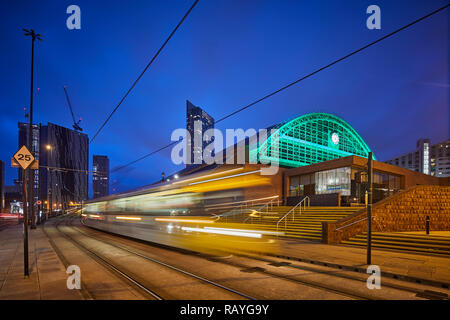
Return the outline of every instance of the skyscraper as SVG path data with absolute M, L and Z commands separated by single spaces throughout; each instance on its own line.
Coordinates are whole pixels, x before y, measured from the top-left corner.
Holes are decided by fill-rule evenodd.
M 5 207 L 5 202 L 4 193 L 5 195 L 4 184 L 5 166 L 4 162 L 0 160 L 0 209 L 4 209 Z
M 41 126 L 40 135 L 40 198 L 44 203 L 44 207 L 57 211 L 67 209 L 70 203 L 79 203 L 84 200 L 88 199 L 88 185 L 89 141 L 87 135 L 73 130 L 50 123 L 45 126 Z
M 30 150 L 33 154 L 36 160 L 39 160 L 40 146 L 40 125 L 33 124 L 32 135 L 32 145 Z M 18 150 L 24 145 L 28 146 L 28 130 L 29 124 L 27 123 L 19 122 L 18 125 L 19 132 L 18 137 Z M 33 199 L 34 197 L 33 204 L 39 197 L 39 170 L 29 170 L 32 172 L 34 184 L 33 182 L 34 189 L 33 192 Z M 22 175 L 23 171 L 20 167 L 18 170 L 18 182 L 21 186 L 23 181 L 23 177 Z M 28 181 L 32 181 L 30 177 L 28 177 Z M 32 190 L 28 189 L 29 193 Z M 31 173 L 28 174 L 31 175 Z
M 190 158 L 186 159 L 186 166 L 193 164 L 200 164 L 204 163 L 203 156 L 203 151 L 207 145 L 213 141 L 213 137 L 205 135 L 205 132 L 209 129 L 214 129 L 214 119 L 201 108 L 194 105 L 188 100 L 186 100 L 187 111 L 186 116 L 186 129 L 189 134 L 191 138 L 187 140 L 187 146 L 186 150 L 190 153 Z M 195 143 L 197 138 L 197 143 Z
M 93 155 L 93 198 L 103 197 L 109 195 L 109 160 L 107 156 L 101 155 Z

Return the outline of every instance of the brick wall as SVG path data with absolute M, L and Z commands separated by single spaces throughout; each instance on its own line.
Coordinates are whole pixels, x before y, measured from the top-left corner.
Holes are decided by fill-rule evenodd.
M 280 200 L 282 200 L 283 188 L 283 174 L 284 168 L 279 168 L 278 174 L 272 175 L 261 175 L 262 178 L 267 179 L 266 184 L 259 186 L 255 186 L 248 188 L 244 188 L 244 199 L 247 200 L 256 199 L 278 195 L 280 196 Z M 244 168 L 246 172 L 247 171 L 252 171 L 261 169 L 263 167 L 268 167 L 267 165 L 255 164 L 245 164 Z
M 430 217 L 430 230 L 450 230 L 450 187 L 446 186 L 428 186 L 422 185 L 413 187 L 381 201 L 373 205 L 372 216 L 373 216 L 372 231 L 377 232 L 418 231 L 425 230 L 426 215 Z M 365 209 L 361 211 L 336 222 L 322 224 L 323 234 L 323 242 L 328 243 L 338 243 L 351 237 L 367 231 L 367 212 Z

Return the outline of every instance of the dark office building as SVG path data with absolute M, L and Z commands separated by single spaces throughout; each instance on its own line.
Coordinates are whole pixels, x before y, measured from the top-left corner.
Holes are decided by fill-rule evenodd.
M 5 192 L 4 188 L 5 188 L 4 184 L 5 168 L 5 164 L 4 162 L 0 160 L 0 209 L 4 209 L 5 207 L 5 200 L 4 195 L 5 197 Z
M 205 162 L 202 160 L 203 151 L 207 145 L 213 141 L 213 137 L 205 136 L 205 139 L 203 139 L 206 131 L 214 128 L 214 119 L 201 108 L 194 105 L 189 101 L 187 99 L 186 104 L 187 108 L 186 121 L 186 130 L 190 133 L 191 141 L 188 140 L 188 144 L 186 149 L 190 152 L 190 159 L 186 159 L 186 166 L 189 166 L 191 164 L 201 164 Z M 197 135 L 201 141 L 196 145 L 194 142 L 194 137 Z M 201 122 L 201 127 L 196 128 L 195 124 L 197 120 Z
M 400 167 L 430 175 L 440 177 L 450 177 L 450 139 L 437 144 L 431 145 L 429 139 L 420 139 L 417 143 L 415 151 L 406 154 L 387 161 L 386 162 Z
M 32 142 L 31 151 L 36 159 L 39 160 L 40 148 L 40 125 L 35 124 L 33 125 Z M 18 137 L 18 150 L 24 145 L 28 146 L 28 134 L 29 124 L 27 123 L 19 122 L 18 125 L 19 132 Z M 34 199 L 33 204 L 39 197 L 39 170 L 30 170 L 33 172 L 33 176 L 34 184 L 33 182 L 34 189 L 33 193 Z M 23 171 L 20 167 L 18 170 L 18 183 L 22 186 L 22 173 Z M 28 177 L 28 181 L 31 181 L 30 177 Z
M 84 200 L 88 200 L 88 174 L 89 154 L 88 150 L 89 144 L 88 135 L 50 123 L 45 126 L 41 126 L 40 133 L 40 198 L 43 202 L 45 208 L 51 208 L 56 211 L 67 209 L 70 203 L 79 203 Z
M 93 198 L 103 197 L 109 195 L 109 160 L 107 156 L 99 155 L 94 155 L 93 158 Z

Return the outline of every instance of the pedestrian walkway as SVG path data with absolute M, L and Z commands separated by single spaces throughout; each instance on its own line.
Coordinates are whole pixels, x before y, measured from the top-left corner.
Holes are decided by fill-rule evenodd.
M 53 249 L 46 236 L 40 227 L 34 230 L 29 230 L 29 278 L 24 277 L 23 233 L 23 229 L 22 225 L 13 225 L 8 227 L 0 232 L 0 299 L 13 299 L 36 300 L 40 299 L 49 300 L 55 299 L 60 300 L 71 300 L 83 298 L 78 290 L 69 290 L 66 285 L 67 277 L 64 266 Z
M 372 265 L 378 265 L 382 273 L 396 275 L 400 278 L 413 280 L 418 279 L 422 279 L 426 281 L 443 283 L 450 287 L 450 257 L 429 255 L 417 253 L 408 253 L 376 249 L 372 249 Z M 307 241 L 298 241 L 294 242 L 280 240 L 280 251 L 278 256 L 296 258 L 306 262 L 323 263 L 337 267 L 341 266 L 345 269 L 358 269 L 359 272 L 364 272 L 367 267 L 366 262 L 366 248 L 362 248 L 339 245 L 331 245 L 318 243 Z

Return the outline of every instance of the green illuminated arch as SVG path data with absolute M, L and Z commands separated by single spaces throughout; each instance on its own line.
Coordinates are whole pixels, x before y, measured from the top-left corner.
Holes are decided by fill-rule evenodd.
M 265 163 L 279 161 L 279 165 L 293 167 L 297 167 L 348 156 L 352 155 L 356 155 L 367 158 L 370 150 L 359 134 L 346 122 L 338 117 L 327 113 L 311 113 L 292 120 L 279 126 L 274 133 L 269 136 L 258 148 L 254 148 L 250 152 L 250 161 Z M 278 148 L 271 148 L 272 145 L 276 146 L 275 141 L 279 141 Z

